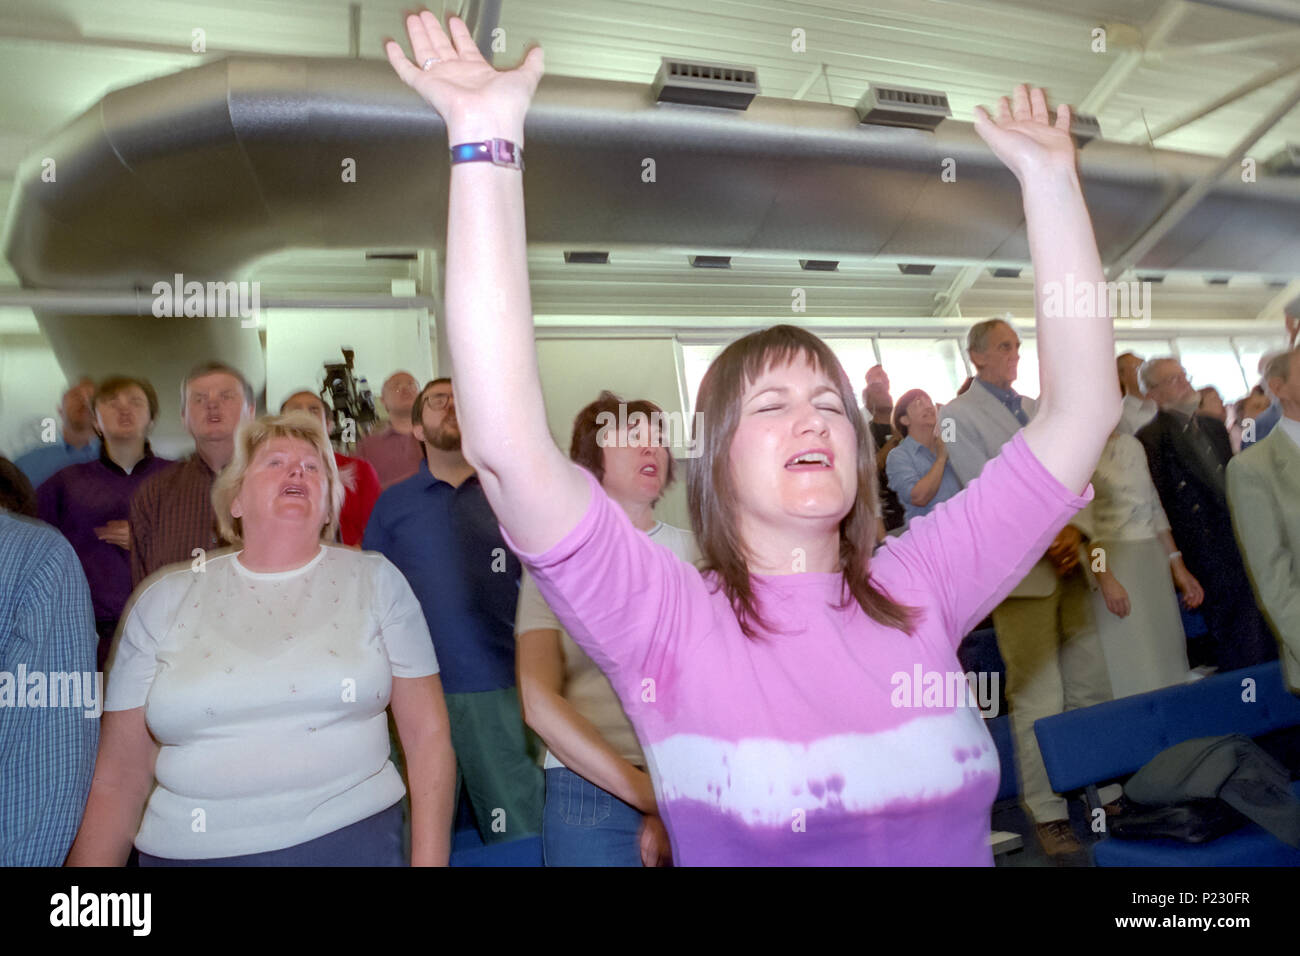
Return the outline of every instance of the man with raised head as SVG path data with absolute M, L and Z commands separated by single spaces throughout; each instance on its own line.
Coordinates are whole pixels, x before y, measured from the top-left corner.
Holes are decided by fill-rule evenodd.
M 1084 534 L 1074 523 L 1064 527 L 1041 560 L 992 614 L 998 645 L 1006 664 L 1006 694 L 1009 704 L 1023 802 L 1036 827 L 1038 839 L 1050 857 L 1079 855 L 1083 849 L 1070 827 L 1067 801 L 1052 791 L 1033 728 L 1034 721 L 1072 708 L 1088 706 L 1111 699 L 1110 683 L 1090 603 L 1090 588 L 1078 559 Z M 989 319 L 970 328 L 967 351 L 978 373 L 969 389 L 942 408 L 943 420 L 952 419 L 949 461 L 964 488 L 977 478 L 984 467 L 1036 413 L 1037 403 L 1012 389 L 1018 370 L 1020 340 L 1014 329 L 1002 319 Z M 1110 813 L 1120 794 L 1119 787 L 1102 788 L 1101 798 Z M 1017 504 L 1009 500 L 1002 505 L 1013 512 Z
M 63 468 L 69 465 L 94 461 L 100 454 L 100 443 L 94 429 L 94 411 L 92 407 L 92 398 L 95 389 L 94 382 L 88 377 L 83 377 L 63 394 L 59 409 L 63 429 L 54 442 L 39 446 L 18 457 L 14 463 L 27 477 L 34 489 Z
M 397 371 L 386 379 L 381 390 L 381 402 L 390 418 L 387 425 L 362 439 L 357 445 L 357 456 L 369 462 L 378 474 L 381 488 L 385 489 L 414 475 L 424 459 L 424 451 L 418 438 L 413 435 L 411 408 L 420 389 L 415 378 L 409 372 Z
M 1297 339 L 1300 334 L 1300 295 L 1284 306 L 1284 325 L 1287 337 L 1287 348 L 1261 356 L 1258 367 L 1261 378 L 1260 386 L 1264 389 L 1269 402 L 1269 406 L 1254 419 L 1253 427 L 1243 430 L 1241 444 L 1243 448 L 1248 447 L 1268 436 L 1283 416 L 1280 399 L 1269 390 L 1269 379 L 1268 370 L 1273 360 L 1279 355 L 1296 347 Z
M 254 414 L 254 399 L 251 386 L 239 371 L 224 363 L 212 361 L 193 367 L 181 383 L 182 421 L 196 443 L 194 453 L 151 477 L 138 488 L 132 499 L 129 519 L 132 586 L 165 565 L 192 560 L 194 549 L 210 550 L 223 546 L 210 499 L 213 480 L 234 456 L 234 435 L 240 423 Z
M 1198 413 L 1200 398 L 1177 359 L 1168 356 L 1149 359 L 1138 372 L 1145 392 L 1160 408 L 1155 418 L 1135 434 L 1145 448 L 1151 475 L 1186 567 L 1201 584 L 1205 594 L 1200 611 L 1209 632 L 1208 646 L 1189 645 L 1189 662 L 1194 666 L 1211 664 L 1226 672 L 1277 658 L 1277 646 L 1259 610 L 1236 543 L 1226 492 L 1226 468 L 1233 455 L 1226 427 L 1215 418 Z
M 450 379 L 438 378 L 426 386 L 411 403 L 412 432 L 427 452 L 415 475 L 381 493 L 368 522 L 362 547 L 380 552 L 403 572 L 423 609 L 439 661 L 457 763 L 484 842 L 504 842 L 540 832 L 543 801 L 542 770 L 528 752 L 516 682 L 514 622 L 522 566 L 505 544 L 474 467 L 465 459 Z
M 1277 397 L 1282 413 L 1276 427 L 1255 446 L 1232 459 L 1227 468 L 1227 494 L 1233 522 L 1259 604 L 1280 643 L 1285 676 L 1292 691 L 1300 695 L 1300 348 L 1293 348 L 1271 359 L 1265 375 L 1270 393 Z

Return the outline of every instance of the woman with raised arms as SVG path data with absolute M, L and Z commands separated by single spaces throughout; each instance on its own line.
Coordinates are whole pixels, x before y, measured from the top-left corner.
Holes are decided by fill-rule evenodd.
M 955 650 L 963 635 L 1014 587 L 1086 498 L 1089 477 L 1120 412 L 1119 397 L 1095 386 L 1113 375 L 1113 335 L 1108 317 L 1038 317 L 1038 348 L 1042 380 L 1039 413 L 969 487 L 872 555 L 875 497 L 869 440 L 846 375 L 824 342 L 802 330 L 783 325 L 744 337 L 723 351 L 700 384 L 700 451 L 687 483 L 692 522 L 707 570 L 701 573 L 637 531 L 591 476 L 566 459 L 549 437 L 532 335 L 520 156 L 527 108 L 542 73 L 542 52 L 533 48 L 518 69 L 499 72 L 483 60 L 463 22 L 452 18 L 447 36 L 432 13 L 407 18 L 414 64 L 392 40 L 385 47 L 396 73 L 443 116 L 452 147 L 445 308 L 466 452 L 508 537 L 567 631 L 607 674 L 645 748 L 677 864 L 990 864 L 989 813 L 1000 775 L 996 750 L 976 711 L 961 700 L 916 709 L 895 693 L 895 674 L 958 672 Z M 990 116 L 977 109 L 975 128 L 1021 183 L 1036 284 L 1100 282 L 1104 277 L 1081 191 L 1066 106 L 1051 119 L 1042 91 L 1021 87 Z

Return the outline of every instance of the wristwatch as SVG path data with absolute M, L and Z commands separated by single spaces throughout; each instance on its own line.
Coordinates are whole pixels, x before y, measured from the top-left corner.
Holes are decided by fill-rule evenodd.
M 488 141 L 464 143 L 453 145 L 450 150 L 450 164 L 473 162 L 490 162 L 495 165 L 524 170 L 522 147 L 508 140 L 502 139 L 492 139 Z

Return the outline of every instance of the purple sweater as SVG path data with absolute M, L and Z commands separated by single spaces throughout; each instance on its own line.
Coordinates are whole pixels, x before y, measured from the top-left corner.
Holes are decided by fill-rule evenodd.
M 879 548 L 869 571 L 878 589 L 921 613 L 912 637 L 872 622 L 855 603 L 840 609 L 840 574 L 754 575 L 759 607 L 774 629 L 747 639 L 713 574 L 703 575 L 637 531 L 593 479 L 587 514 L 563 540 L 544 554 L 518 553 L 561 623 L 610 679 L 644 747 L 676 862 L 685 865 L 991 865 L 990 810 L 999 782 L 998 754 L 978 712 L 958 694 L 927 696 L 909 684 L 943 679 L 949 687 L 961 669 L 955 651 L 963 636 L 1013 589 L 1068 520 L 1092 495 L 1074 496 L 1048 473 L 1017 434 L 971 485 Z
M 128 520 L 131 497 L 145 479 L 172 464 L 172 460 L 156 457 L 146 448 L 146 456 L 127 474 L 102 451 L 97 460 L 64 468 L 45 481 L 37 490 L 39 517 L 65 534 L 80 560 L 90 586 L 96 621 L 111 621 L 119 618 L 132 591 L 129 552 L 116 545 L 99 540 L 94 529 L 113 520 Z

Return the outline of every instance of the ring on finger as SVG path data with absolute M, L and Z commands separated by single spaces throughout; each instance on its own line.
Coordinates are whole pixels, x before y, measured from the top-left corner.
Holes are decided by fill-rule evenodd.
M 427 71 L 433 64 L 442 62 L 440 58 L 434 57 L 429 57 L 421 64 L 421 69 Z

